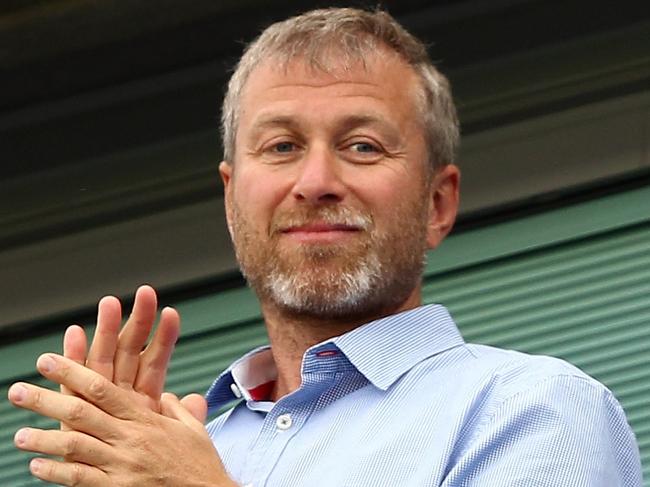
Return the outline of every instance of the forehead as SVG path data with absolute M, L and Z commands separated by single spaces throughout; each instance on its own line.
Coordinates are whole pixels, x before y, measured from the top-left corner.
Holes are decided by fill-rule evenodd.
M 414 118 L 420 87 L 419 79 L 414 70 L 396 54 L 380 48 L 376 54 L 371 54 L 362 60 L 342 62 L 332 56 L 326 63 L 319 65 L 300 58 L 287 62 L 278 62 L 274 59 L 267 60 L 253 70 L 244 88 L 240 101 L 240 128 L 260 117 L 282 114 L 309 115 L 307 109 L 331 112 L 333 108 L 354 111 L 362 109 L 370 114 L 387 111 L 396 118 L 405 117 Z

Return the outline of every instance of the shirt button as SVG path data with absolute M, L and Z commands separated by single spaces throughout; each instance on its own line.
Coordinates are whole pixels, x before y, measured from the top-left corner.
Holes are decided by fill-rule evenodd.
M 287 430 L 292 426 L 292 419 L 290 415 L 288 414 L 281 414 L 276 420 L 276 424 L 278 429 L 282 431 Z
M 235 397 L 240 398 L 242 397 L 242 394 L 238 386 L 234 383 L 233 382 L 230 386 L 230 388 Z

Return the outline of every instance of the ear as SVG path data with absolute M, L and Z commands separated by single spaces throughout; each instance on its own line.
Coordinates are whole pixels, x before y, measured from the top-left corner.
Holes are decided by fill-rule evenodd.
M 427 242 L 429 249 L 433 249 L 437 247 L 451 230 L 455 221 L 458 212 L 459 202 L 460 169 L 455 165 L 449 164 L 437 169 L 432 177 L 431 186 L 429 220 L 427 226 Z
M 229 162 L 224 160 L 219 165 L 219 171 L 224 187 L 224 205 L 228 228 L 232 237 L 232 228 L 231 224 L 232 218 L 231 214 L 232 210 L 232 187 L 231 183 L 233 175 L 233 167 Z

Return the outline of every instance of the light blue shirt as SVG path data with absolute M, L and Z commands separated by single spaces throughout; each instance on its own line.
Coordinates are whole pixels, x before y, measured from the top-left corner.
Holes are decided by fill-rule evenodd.
M 430 305 L 375 321 L 308 349 L 303 358 L 301 388 L 274 403 L 263 398 L 276 374 L 269 348 L 256 349 L 237 361 L 217 379 L 206 395 L 212 411 L 243 395 L 243 401 L 210 423 L 207 428 L 230 476 L 240 484 L 256 487 L 436 487 L 544 487 L 642 487 L 642 478 L 638 447 L 620 404 L 605 387 L 565 361 L 465 343 L 445 307 Z

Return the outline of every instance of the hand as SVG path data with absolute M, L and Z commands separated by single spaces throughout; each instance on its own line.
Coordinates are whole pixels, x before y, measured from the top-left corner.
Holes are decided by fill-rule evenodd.
M 133 397 L 132 392 L 117 386 L 100 374 L 65 357 L 54 354 L 45 354 L 38 359 L 37 368 L 44 377 L 67 388 L 75 395 L 64 394 L 26 383 L 13 384 L 9 391 L 9 399 L 14 405 L 60 421 L 68 425 L 72 431 L 46 430 L 27 428 L 18 431 L 15 438 L 16 446 L 24 450 L 68 458 L 65 462 L 40 458 L 32 460 L 30 467 L 32 474 L 43 480 L 67 486 L 86 487 L 144 487 L 148 486 L 231 487 L 237 486 L 227 475 L 219 457 L 203 425 L 172 394 L 163 394 L 160 403 L 162 414 L 158 414 Z
M 77 325 L 69 326 L 64 336 L 63 348 L 65 356 L 95 371 L 125 390 L 133 391 L 133 398 L 155 411 L 160 411 L 160 398 L 164 385 L 169 361 L 180 331 L 180 317 L 174 309 L 166 307 L 162 310 L 158 326 L 152 340 L 142 352 L 154 324 L 157 308 L 157 298 L 155 290 L 149 286 L 140 286 L 136 292 L 132 312 L 123 328 L 120 330 L 122 317 L 121 304 L 117 298 L 108 295 L 99 301 L 96 331 L 89 351 L 86 356 L 87 340 L 83 329 Z M 61 392 L 70 393 L 64 386 Z

